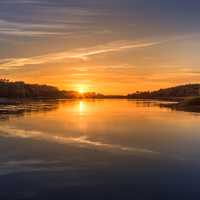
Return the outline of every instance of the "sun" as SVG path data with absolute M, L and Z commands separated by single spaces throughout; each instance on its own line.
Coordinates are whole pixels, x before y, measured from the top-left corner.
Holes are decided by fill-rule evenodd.
M 83 84 L 78 85 L 76 86 L 77 90 L 80 94 L 83 94 L 87 92 L 88 90 L 88 86 Z
M 77 84 L 74 86 L 74 90 L 76 91 L 82 96 L 85 94 L 90 91 L 89 86 L 88 84 Z
M 78 91 L 80 94 L 84 94 L 85 92 L 85 88 L 81 87 L 81 89 L 80 87 Z

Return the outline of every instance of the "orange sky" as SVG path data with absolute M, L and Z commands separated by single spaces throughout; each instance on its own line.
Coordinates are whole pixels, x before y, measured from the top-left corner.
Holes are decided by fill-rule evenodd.
M 7 3 L 7 1 L 0 2 L 0 43 L 1 47 L 0 56 L 0 77 L 15 80 L 20 80 L 31 83 L 37 83 L 55 85 L 61 89 L 70 90 L 77 90 L 83 92 L 94 91 L 106 94 L 125 94 L 139 90 L 152 90 L 182 84 L 199 82 L 200 78 L 199 63 L 200 37 L 198 25 L 199 8 L 200 6 L 198 2 L 192 4 L 184 0 L 179 3 L 175 3 L 171 0 L 167 1 L 155 1 L 143 3 L 136 0 L 113 1 L 113 0 L 99 2 L 95 0 L 85 0 L 85 2 L 78 0 L 73 2 L 66 0 L 58 2 L 54 2 L 50 0 L 19 1 Z M 184 14 L 187 7 L 187 15 Z

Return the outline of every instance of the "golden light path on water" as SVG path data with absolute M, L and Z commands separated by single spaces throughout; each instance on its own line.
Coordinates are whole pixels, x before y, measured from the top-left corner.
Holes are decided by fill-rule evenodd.
M 79 111 L 81 115 L 85 110 L 86 108 L 83 101 L 80 101 L 79 104 Z

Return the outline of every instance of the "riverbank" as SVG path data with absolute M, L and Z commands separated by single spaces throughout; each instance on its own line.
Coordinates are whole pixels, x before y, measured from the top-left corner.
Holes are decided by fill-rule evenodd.
M 179 101 L 176 103 L 170 104 L 166 104 L 163 106 L 168 107 L 169 107 L 176 110 L 186 111 L 193 112 L 200 112 L 200 97 L 187 97 L 183 99 L 184 100 Z

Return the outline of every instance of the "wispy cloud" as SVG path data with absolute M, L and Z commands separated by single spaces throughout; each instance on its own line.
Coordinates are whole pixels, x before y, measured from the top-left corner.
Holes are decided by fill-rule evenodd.
M 31 4 L 40 3 L 38 1 L 34 0 L 2 0 L 0 3 L 1 4 Z
M 1 29 L 6 28 L 4 29 L 9 28 L 15 28 L 24 29 L 37 28 L 41 28 L 45 29 L 50 28 L 63 28 L 63 25 L 61 24 L 42 24 L 36 23 L 38 24 L 21 22 L 12 21 L 4 20 L 0 19 L 0 25 Z
M 17 22 L 4 20 L 0 19 L 0 35 L 11 36 L 18 36 L 39 37 L 58 36 L 64 35 L 68 34 L 64 32 L 64 27 L 66 30 L 66 25 L 57 23 L 52 24 L 34 23 Z M 67 28 L 74 28 L 71 26 Z
M 58 36 L 67 34 L 67 36 L 69 32 L 77 33 L 77 30 L 82 31 L 86 29 L 87 31 L 90 24 L 91 26 L 91 18 L 98 15 L 98 13 L 92 10 L 85 8 L 80 7 L 66 6 L 64 2 L 43 1 L 29 0 L 11 0 L 7 1 L 0 1 L 0 13 L 1 11 L 1 3 L 3 6 L 7 5 L 6 8 L 11 7 L 7 12 L 2 9 L 2 10 L 6 14 L 0 15 L 0 35 L 7 36 L 22 36 L 22 37 L 26 36 L 31 38 L 36 37 Z M 11 13 L 9 18 L 6 13 L 15 8 L 19 11 L 25 9 L 25 10 L 21 18 L 17 16 L 13 18 Z M 30 13 L 31 15 L 25 16 Z M 35 13 L 32 16 L 31 13 Z
M 110 53 L 114 53 L 132 49 L 145 48 L 150 47 L 161 44 L 163 42 L 158 41 L 148 42 L 139 42 L 135 43 L 128 41 L 116 41 L 118 42 L 114 42 L 103 45 L 93 47 L 89 48 L 83 48 L 70 51 L 68 51 L 53 53 L 39 56 L 24 58 L 15 58 L 1 59 L 0 62 L 0 68 L 4 69 L 8 69 L 14 67 L 22 67 L 28 65 L 33 65 L 49 63 L 54 63 L 62 61 L 66 59 L 80 59 L 85 60 L 92 56 Z

